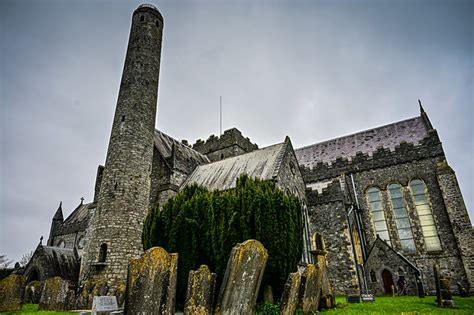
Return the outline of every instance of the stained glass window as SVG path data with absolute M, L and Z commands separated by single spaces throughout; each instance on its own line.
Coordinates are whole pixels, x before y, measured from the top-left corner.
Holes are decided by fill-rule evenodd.
M 383 240 L 386 241 L 391 247 L 391 242 L 385 218 L 385 214 L 383 209 L 380 191 L 378 188 L 373 187 L 367 190 L 367 196 L 370 207 L 373 223 L 374 221 L 375 230 L 376 234 Z
M 406 205 L 405 201 L 403 197 L 402 189 L 401 185 L 397 184 L 390 184 L 388 187 L 393 212 L 401 245 L 401 247 L 404 252 L 411 253 L 416 252 L 416 249 L 411 228 L 411 225 L 408 217 Z

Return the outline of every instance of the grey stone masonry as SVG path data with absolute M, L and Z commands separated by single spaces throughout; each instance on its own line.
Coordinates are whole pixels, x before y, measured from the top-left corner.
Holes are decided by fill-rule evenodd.
M 471 293 L 474 293 L 474 232 L 461 192 L 455 173 L 445 160 L 437 164 L 437 177 L 440 189 L 441 190 L 448 216 L 450 220 L 454 236 L 461 254 L 461 259 L 467 276 L 468 286 Z
M 193 149 L 208 156 L 211 161 L 216 161 L 233 156 L 235 156 L 250 152 L 258 149 L 258 145 L 251 143 L 250 138 L 244 138 L 239 130 L 235 128 L 232 128 L 223 132 L 225 133 L 219 137 L 212 135 L 205 142 L 199 139 L 193 146 Z
M 143 251 L 141 240 L 143 222 L 148 210 L 156 112 L 157 104 L 163 25 L 163 17 L 157 9 L 149 5 L 141 5 L 134 11 L 128 46 L 105 165 L 95 213 L 88 231 L 85 253 L 82 259 L 80 280 L 102 278 L 111 282 L 115 279 L 126 280 L 128 262 L 131 258 L 139 256 Z

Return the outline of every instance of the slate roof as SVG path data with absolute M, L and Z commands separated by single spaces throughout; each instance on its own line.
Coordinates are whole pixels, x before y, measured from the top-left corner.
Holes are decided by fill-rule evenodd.
M 191 159 L 198 162 L 199 164 L 208 163 L 210 162 L 208 158 L 204 155 L 177 140 L 158 130 L 155 130 L 155 146 L 162 156 L 166 158 L 171 157 L 173 144 L 174 144 L 176 155 L 177 156 L 184 159 Z
M 244 154 L 211 163 L 198 166 L 182 186 L 183 187 L 193 184 L 201 185 L 206 187 L 210 190 L 227 190 L 235 187 L 237 179 L 244 173 L 251 177 L 266 180 L 270 180 L 276 177 L 279 169 L 280 163 L 286 147 L 287 140 L 284 142 L 270 146 Z
M 308 167 L 313 167 L 319 162 L 328 163 L 330 164 L 340 157 L 350 160 L 357 152 L 361 152 L 370 156 L 380 147 L 392 150 L 402 142 L 417 144 L 428 134 L 428 130 L 421 116 L 401 121 L 349 135 L 318 143 L 294 150 L 299 164 Z
M 74 224 L 76 224 L 82 222 L 86 220 L 88 221 L 89 220 L 91 215 L 89 209 L 93 207 L 93 203 L 88 203 L 84 204 L 81 204 L 64 220 L 63 225 Z

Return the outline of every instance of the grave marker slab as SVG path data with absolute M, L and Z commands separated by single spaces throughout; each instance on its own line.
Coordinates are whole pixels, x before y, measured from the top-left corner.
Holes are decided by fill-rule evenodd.
M 290 273 L 285 284 L 281 299 L 281 303 L 280 312 L 281 315 L 291 315 L 295 314 L 298 304 L 299 293 L 301 280 L 301 276 L 298 271 L 293 273 Z
M 240 244 L 237 244 L 232 250 L 220 290 L 217 304 L 215 314 L 254 314 L 256 301 L 264 271 L 268 257 L 267 251 L 259 241 L 255 240 L 248 240 Z
M 25 288 L 25 284 L 26 280 L 25 277 L 18 275 L 10 275 L 4 279 L 0 280 L 0 311 L 11 311 L 20 310 L 22 306 L 22 302 Z
M 215 287 L 216 275 L 215 273 L 211 273 L 207 265 L 201 265 L 197 271 L 190 271 L 189 273 L 187 290 L 184 310 L 184 314 L 196 314 L 203 315 L 212 314 L 213 308 L 213 300 Z

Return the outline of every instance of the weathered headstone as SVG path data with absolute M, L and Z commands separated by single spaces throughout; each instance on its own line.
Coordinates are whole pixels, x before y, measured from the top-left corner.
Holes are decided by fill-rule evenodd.
M 118 309 L 117 300 L 115 296 L 95 296 L 93 300 L 92 309 L 93 314 L 96 313 L 117 311 Z
M 71 299 L 72 299 L 74 295 L 69 288 L 69 282 L 59 277 L 55 277 L 53 278 L 49 278 L 45 280 L 41 296 L 39 305 L 38 310 L 49 310 L 54 311 L 67 310 L 72 303 Z
M 451 288 L 450 287 L 450 278 L 446 276 L 441 276 L 440 279 L 441 295 L 442 303 L 443 307 L 454 307 L 454 302 L 452 298 Z
M 32 281 L 26 285 L 24 299 L 24 303 L 31 304 L 37 304 L 40 302 L 42 285 L 40 281 Z
M 435 265 L 434 263 L 433 268 L 434 279 L 436 291 L 436 300 L 438 307 L 441 307 L 442 305 L 441 289 L 440 282 L 440 272 L 439 267 L 436 263 Z
M 301 276 L 298 271 L 293 273 L 290 273 L 285 284 L 281 298 L 280 315 L 291 315 L 295 314 L 298 304 L 299 293 L 301 280 Z
M 93 296 L 92 293 L 94 289 L 95 285 L 95 283 L 91 280 L 87 280 L 83 282 L 79 288 L 78 292 L 77 301 L 77 308 L 80 309 L 91 309 L 92 305 Z
M 268 257 L 267 251 L 259 241 L 255 240 L 248 240 L 240 244 L 237 244 L 232 250 L 220 290 L 217 304 L 215 314 L 254 314 L 256 301 L 264 271 Z
M 459 282 L 456 283 L 459 293 L 460 297 L 468 297 L 469 295 L 468 290 L 463 286 L 461 286 L 463 285 Z
M 127 282 L 127 287 L 125 299 L 125 314 L 174 314 L 175 298 L 176 292 L 177 266 L 178 254 L 170 254 L 160 247 L 153 247 L 145 252 L 141 258 L 130 260 Z
M 126 287 L 126 285 L 124 281 L 117 279 L 113 285 L 112 286 L 113 290 L 108 293 L 112 296 L 115 296 L 119 307 L 123 305 L 125 297 Z
M 190 271 L 189 273 L 187 290 L 184 310 L 184 314 L 196 314 L 203 315 L 212 314 L 213 308 L 213 301 L 216 278 L 216 273 L 211 273 L 207 265 L 201 265 L 197 271 Z
M 10 275 L 4 279 L 0 280 L 0 311 L 11 311 L 20 310 L 22 306 L 23 297 L 25 288 L 25 284 L 26 280 L 25 277 L 18 275 Z
M 319 305 L 319 309 L 327 309 L 335 307 L 335 298 L 333 294 L 328 274 L 327 261 L 327 252 L 324 239 L 321 234 L 316 232 L 312 237 L 312 248 L 311 252 L 317 265 L 320 269 L 322 280 L 322 288 Z
M 314 313 L 318 311 L 321 290 L 322 284 L 322 274 L 321 269 L 312 264 L 308 264 L 303 272 L 301 277 L 300 300 L 300 305 L 302 310 L 304 314 L 309 314 Z

